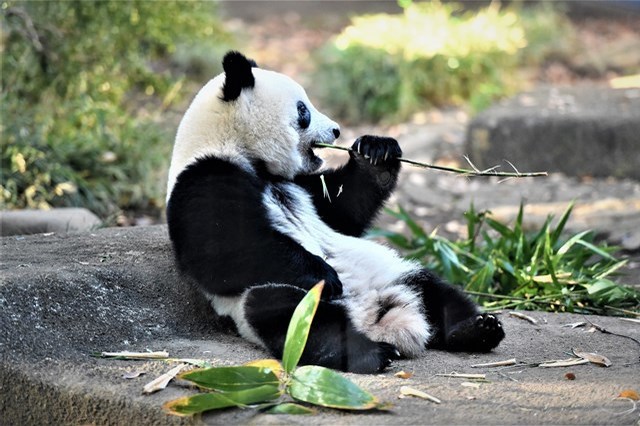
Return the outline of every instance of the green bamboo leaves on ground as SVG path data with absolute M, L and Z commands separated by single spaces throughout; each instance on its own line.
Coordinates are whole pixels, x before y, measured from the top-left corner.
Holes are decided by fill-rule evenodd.
M 279 386 L 279 380 L 275 373 L 270 368 L 266 368 L 254 366 L 238 366 L 234 367 L 221 367 L 195 370 L 181 375 L 181 378 L 192 382 L 201 388 L 206 389 L 225 392 L 245 390 L 265 385 Z
M 163 408 L 170 414 L 186 416 L 222 408 L 255 406 L 269 414 L 312 414 L 316 412 L 312 409 L 280 398 L 285 394 L 298 401 L 331 408 L 355 410 L 386 409 L 385 405 L 372 395 L 341 375 L 327 368 L 316 366 L 297 367 L 305 347 L 313 318 L 317 309 L 324 283 L 320 282 L 308 292 L 294 311 L 287 333 L 284 347 L 282 364 L 272 359 L 254 361 L 243 366 L 197 369 L 180 375 L 181 379 L 189 381 L 207 392 L 181 398 L 167 402 Z
M 210 410 L 233 407 L 240 407 L 274 400 L 280 397 L 282 393 L 277 386 L 268 385 L 259 386 L 239 391 L 208 393 L 202 393 L 177 399 L 164 404 L 164 408 L 171 414 L 186 416 L 204 412 Z
M 388 213 L 406 224 L 408 234 L 381 230 L 372 232 L 372 236 L 382 236 L 406 252 L 406 256 L 420 261 L 452 283 L 461 284 L 468 293 L 477 297 L 487 310 L 502 309 L 540 309 L 552 311 L 590 313 L 619 315 L 640 309 L 640 292 L 633 288 L 618 284 L 610 278 L 628 262 L 614 257 L 617 248 L 595 241 L 595 234 L 589 230 L 566 237 L 562 237 L 573 208 L 571 203 L 553 227 L 553 217 L 548 217 L 545 223 L 535 232 L 526 232 L 523 226 L 524 208 L 522 204 L 513 225 L 506 225 L 490 217 L 490 212 L 476 212 L 473 206 L 464 215 L 467 222 L 467 237 L 454 242 L 439 236 L 434 232 L 428 234 L 403 208 Z
M 283 358 L 282 362 L 285 372 L 289 374 L 293 372 L 299 361 L 305 347 L 313 318 L 317 309 L 320 299 L 320 295 L 324 286 L 324 280 L 309 291 L 307 295 L 294 311 L 290 324 L 287 331 L 283 353 Z
M 367 410 L 380 407 L 380 403 L 374 396 L 358 387 L 357 385 L 332 370 L 323 367 L 315 366 L 303 366 L 296 370 L 292 377 L 291 383 L 287 390 L 290 395 L 297 400 L 334 408 L 354 410 Z

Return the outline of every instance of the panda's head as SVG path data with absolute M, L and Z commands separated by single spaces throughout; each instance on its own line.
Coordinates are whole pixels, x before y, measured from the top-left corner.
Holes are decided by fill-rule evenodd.
M 262 161 L 270 173 L 290 179 L 297 175 L 313 172 L 322 165 L 322 160 L 314 154 L 312 147 L 314 143 L 333 143 L 340 133 L 338 124 L 316 110 L 308 98 L 303 88 L 290 78 L 282 74 L 257 68 L 256 63 L 237 52 L 228 52 L 223 59 L 224 72 L 207 83 L 197 95 L 181 121 L 176 138 L 169 179 L 169 193 L 179 173 L 187 166 L 202 156 L 214 155 L 248 167 L 258 161 Z

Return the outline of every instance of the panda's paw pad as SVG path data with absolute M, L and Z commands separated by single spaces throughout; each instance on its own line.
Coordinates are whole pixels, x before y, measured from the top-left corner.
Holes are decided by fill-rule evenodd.
M 447 345 L 453 350 L 475 352 L 487 352 L 496 347 L 505 335 L 502 325 L 495 315 L 484 313 L 467 319 L 458 324 L 447 337 Z
M 372 165 L 376 165 L 401 157 L 402 152 L 398 143 L 394 138 L 366 135 L 357 139 L 351 147 L 352 151 L 360 155 Z

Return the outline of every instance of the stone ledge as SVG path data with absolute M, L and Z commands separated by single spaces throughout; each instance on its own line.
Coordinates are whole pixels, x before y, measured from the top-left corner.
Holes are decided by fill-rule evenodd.
M 161 403 L 193 392 L 175 385 L 150 396 L 141 395 L 142 386 L 171 367 L 163 362 L 105 360 L 89 356 L 93 351 L 166 350 L 174 357 L 210 359 L 216 365 L 237 364 L 267 356 L 264 351 L 224 330 L 203 298 L 181 282 L 175 270 L 165 226 L 126 228 L 110 228 L 78 235 L 43 235 L 1 238 L 0 291 L 0 424 L 78 423 L 105 424 L 181 424 L 192 420 L 165 416 Z M 621 390 L 638 388 L 638 346 L 628 339 L 561 326 L 567 323 L 590 320 L 615 333 L 640 338 L 640 329 L 635 324 L 615 318 L 531 312 L 527 313 L 538 320 L 538 326 L 505 314 L 501 317 L 508 337 L 490 354 L 455 354 L 432 350 L 417 359 L 397 361 L 384 375 L 348 375 L 383 400 L 395 403 L 391 414 L 379 413 L 367 415 L 324 410 L 310 420 L 315 424 L 422 424 L 428 412 L 430 424 L 528 424 L 533 423 L 629 424 L 637 420 L 637 412 L 613 417 L 611 413 L 628 410 L 629 402 L 613 400 Z M 527 362 L 566 358 L 566 352 L 575 347 L 593 350 L 610 358 L 614 365 L 606 369 L 587 364 L 566 369 L 525 368 L 499 373 L 469 368 L 473 364 L 514 358 Z M 304 421 L 296 417 L 273 417 L 248 410 L 226 410 L 201 417 L 206 424 L 260 424 Z M 436 373 L 451 372 L 486 372 L 490 381 L 478 389 L 462 388 L 459 381 L 435 376 Z M 396 399 L 403 384 L 426 390 L 444 401 L 439 405 L 411 398 Z M 121 375 L 135 368 L 147 374 L 127 381 Z M 392 373 L 403 370 L 415 373 L 410 380 L 397 379 Z M 567 370 L 575 373 L 577 380 L 569 382 L 563 378 Z
M 474 118 L 468 127 L 466 143 L 466 150 L 479 168 L 486 168 L 509 161 L 514 164 L 522 171 L 540 171 L 561 172 L 569 176 L 583 176 L 627 178 L 640 179 L 640 88 L 626 89 L 616 89 L 594 86 L 540 89 L 534 92 L 524 93 L 495 105 Z

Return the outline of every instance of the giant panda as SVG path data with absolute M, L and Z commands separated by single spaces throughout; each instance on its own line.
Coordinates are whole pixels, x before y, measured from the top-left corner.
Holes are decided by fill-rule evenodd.
M 321 168 L 323 162 L 314 152 L 315 143 L 333 143 L 340 134 L 340 126 L 314 108 L 302 87 L 283 74 L 258 68 L 255 62 L 232 50 L 223 57 L 224 72 L 207 83 L 195 97 L 179 124 L 170 167 L 167 196 L 167 224 L 179 270 L 200 288 L 219 316 L 231 316 L 240 335 L 281 357 L 290 315 L 309 289 L 322 280 L 326 283 L 301 362 L 352 372 L 367 373 L 383 371 L 395 358 L 420 356 L 428 347 L 454 351 L 486 352 L 497 346 L 504 336 L 501 324 L 493 315 L 484 314 L 462 293 L 413 261 L 404 259 L 390 248 L 362 237 L 395 187 L 400 167 L 401 148 L 393 138 L 366 135 L 355 140 L 346 165 L 333 169 Z M 331 198 L 324 196 L 321 175 Z

